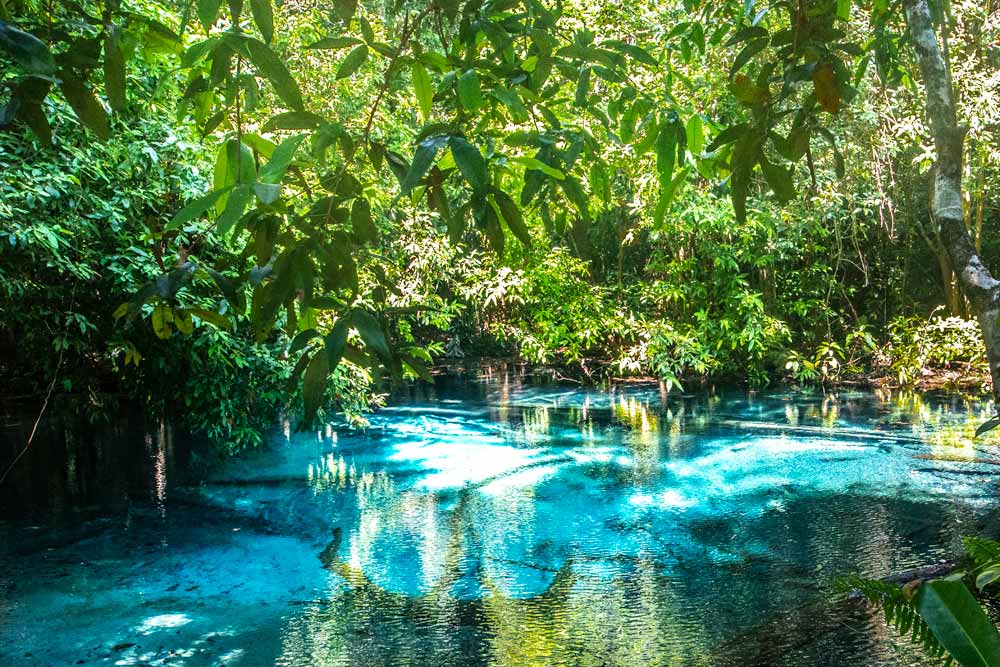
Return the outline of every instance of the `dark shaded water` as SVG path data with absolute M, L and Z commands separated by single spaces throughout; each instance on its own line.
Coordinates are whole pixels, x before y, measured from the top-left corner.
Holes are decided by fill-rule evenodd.
M 955 556 L 963 534 L 1000 534 L 994 441 L 972 441 L 969 436 L 991 406 L 952 398 L 886 397 L 854 392 L 825 397 L 786 394 L 667 397 L 655 385 L 593 390 L 523 386 L 513 378 L 497 377 L 476 383 L 443 382 L 433 391 L 398 397 L 364 432 L 275 433 L 269 448 L 227 462 L 199 483 L 192 482 L 189 447 L 165 429 L 126 424 L 93 437 L 51 437 L 35 450 L 0 494 L 0 660 L 3 664 L 242 665 L 922 665 L 921 655 L 857 603 L 830 599 L 829 579 L 850 572 L 881 576 Z

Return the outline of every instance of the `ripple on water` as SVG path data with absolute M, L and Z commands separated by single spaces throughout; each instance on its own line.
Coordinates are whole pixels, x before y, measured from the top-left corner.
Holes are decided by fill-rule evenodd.
M 997 529 L 997 500 L 985 482 L 995 470 L 991 448 L 965 441 L 966 425 L 989 406 L 924 403 L 915 411 L 861 392 L 834 398 L 793 395 L 665 397 L 657 387 L 557 391 L 487 382 L 396 405 L 375 415 L 366 432 L 332 431 L 275 438 L 269 448 L 231 461 L 199 485 L 171 486 L 159 477 L 151 498 L 55 527 L 15 521 L 0 526 L 0 643 L 0 657 L 11 663 L 371 665 L 694 665 L 921 664 L 919 656 L 892 636 L 870 612 L 850 603 L 831 601 L 825 585 L 836 575 L 857 571 L 876 577 L 955 555 L 961 535 Z

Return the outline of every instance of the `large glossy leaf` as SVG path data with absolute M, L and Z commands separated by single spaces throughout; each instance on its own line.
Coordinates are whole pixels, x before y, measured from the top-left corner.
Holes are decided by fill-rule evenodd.
M 488 180 L 487 170 L 485 161 L 479 149 L 462 137 L 454 136 L 449 139 L 449 144 L 456 164 L 463 175 L 475 191 L 481 191 L 486 188 Z
M 7 23 L 0 21 L 0 47 L 17 63 L 33 74 L 52 75 L 56 68 L 54 59 L 46 44 L 33 35 L 18 29 Z
M 238 290 L 235 282 L 220 272 L 210 267 L 206 267 L 206 271 L 219 288 L 229 305 L 230 310 L 241 315 L 245 307 L 245 300 L 242 295 Z
M 221 0 L 197 0 L 197 11 L 199 20 L 206 32 L 213 26 L 217 19 L 219 14 L 219 10 L 221 6 Z
M 164 231 L 173 230 L 179 228 L 212 209 L 221 198 L 232 190 L 232 187 L 228 187 L 221 190 L 214 191 L 191 202 L 179 211 L 164 228 Z
M 47 148 L 52 148 L 52 136 L 51 127 L 47 117 L 42 107 L 39 103 L 29 101 L 21 103 L 17 111 L 17 118 L 26 124 L 31 130 L 42 145 Z
M 359 310 L 352 313 L 351 318 L 351 325 L 356 328 L 368 347 L 374 351 L 387 365 L 391 362 L 392 354 L 383 329 L 374 315 L 366 311 Z
M 313 355 L 305 371 L 303 379 L 303 405 L 304 420 L 307 425 L 313 421 L 321 404 L 325 393 L 330 367 L 328 354 L 324 351 L 320 350 Z
M 766 159 L 761 159 L 760 163 L 761 169 L 768 184 L 771 188 L 779 202 L 783 204 L 786 203 L 795 197 L 795 191 L 793 175 L 790 169 L 774 164 Z
M 261 33 L 266 43 L 270 43 L 273 39 L 274 25 L 273 9 L 271 0 L 250 0 L 251 11 L 254 21 Z
M 414 157 L 403 181 L 401 187 L 404 193 L 408 193 L 421 182 L 424 176 L 436 160 L 438 153 L 448 141 L 448 136 L 429 137 L 418 144 Z
M 526 246 L 531 246 L 531 237 L 528 228 L 524 222 L 522 214 L 519 208 L 512 198 L 504 192 L 494 188 L 493 195 L 493 199 L 497 207 L 497 211 L 507 226 L 519 241 Z
M 306 111 L 293 111 L 280 113 L 268 119 L 263 128 L 266 131 L 272 131 L 278 129 L 296 130 L 309 129 L 314 129 L 319 127 L 326 121 L 323 117 L 317 114 Z
M 581 68 L 576 86 L 574 104 L 577 106 L 582 107 L 586 106 L 590 87 L 591 67 L 588 66 Z
M 523 165 L 528 170 L 537 170 L 550 177 L 557 180 L 563 180 L 566 174 L 560 170 L 553 167 L 539 159 L 533 157 L 519 156 L 510 158 L 510 161 Z
M 110 125 L 106 111 L 89 88 L 77 77 L 63 70 L 60 74 L 62 81 L 62 91 L 67 101 L 77 116 L 85 126 L 94 132 L 100 139 L 106 139 L 110 137 Z
M 468 112 L 473 114 L 477 112 L 483 103 L 480 77 L 477 71 L 473 69 L 469 69 L 462 73 L 458 78 L 458 94 L 460 103 Z
M 433 97 L 434 93 L 429 75 L 425 66 L 420 61 L 415 61 L 412 67 L 412 76 L 415 96 L 417 100 L 422 119 L 425 123 L 429 120 L 433 103 Z
M 703 121 L 700 115 L 696 114 L 690 117 L 686 126 L 685 130 L 687 138 L 687 145 L 692 155 L 697 156 L 701 154 L 704 143 Z
M 987 432 L 1000 426 L 1000 414 L 991 418 L 977 427 L 975 434 L 976 438 Z
M 291 163 L 297 150 L 308 135 L 300 134 L 285 139 L 274 151 L 271 158 L 265 166 L 261 168 L 258 177 L 259 181 L 263 183 L 276 184 L 280 182 Z
M 215 311 L 201 308 L 188 308 L 185 312 L 197 317 L 202 321 L 207 322 L 220 329 L 228 330 L 232 328 L 232 321 L 225 316 Z
M 357 240 L 361 243 L 370 243 L 377 240 L 378 234 L 372 216 L 371 206 L 367 199 L 363 197 L 359 197 L 354 200 L 351 211 L 351 223 L 353 232 Z
M 342 62 L 336 74 L 337 79 L 347 78 L 356 72 L 368 59 L 369 50 L 367 45 L 363 44 L 350 51 Z
M 325 352 L 327 356 L 330 373 L 336 368 L 344 354 L 347 339 L 351 323 L 348 317 L 341 317 L 336 322 L 331 330 L 324 338 Z
M 213 171 L 213 189 L 218 191 L 233 187 L 239 184 L 252 184 L 256 179 L 255 161 L 251 152 L 247 146 L 233 137 L 225 142 L 219 149 Z M 217 213 L 221 215 L 226 205 L 227 196 L 225 195 L 218 200 L 216 207 Z
M 349 36 L 337 36 L 335 37 L 326 37 L 310 44 L 305 48 L 316 49 L 331 49 L 335 50 L 357 45 L 362 44 L 362 40 Z
M 173 309 L 167 304 L 161 302 L 154 307 L 151 318 L 153 329 L 157 337 L 163 339 L 167 339 L 171 337 L 172 333 L 172 325 L 174 321 Z
M 291 108 L 300 111 L 304 110 L 304 105 L 300 89 L 282 59 L 265 43 L 249 37 L 244 37 L 252 62 L 257 68 L 271 83 L 279 97 Z
M 111 26 L 108 30 L 104 43 L 104 58 L 103 67 L 105 79 L 105 89 L 111 108 L 116 111 L 121 111 L 126 105 L 126 66 L 119 42 L 119 29 L 115 26 Z
M 218 218 L 216 222 L 216 228 L 219 235 L 224 237 L 229 234 L 233 227 L 243 215 L 254 191 L 250 184 L 241 184 L 233 188 L 226 200 L 226 204 L 222 213 Z
M 658 133 L 656 143 L 656 157 L 657 173 L 661 187 L 665 188 L 672 178 L 675 163 L 677 148 L 677 135 L 672 123 L 662 123 Z
M 917 611 L 940 643 L 962 667 L 1000 667 L 1000 635 L 990 619 L 965 585 L 958 579 L 940 579 L 923 583 L 917 590 L 915 601 Z
M 751 42 L 744 47 L 736 57 L 730 71 L 730 76 L 732 76 L 737 72 L 756 55 L 762 51 L 769 44 L 769 39 L 765 37 Z

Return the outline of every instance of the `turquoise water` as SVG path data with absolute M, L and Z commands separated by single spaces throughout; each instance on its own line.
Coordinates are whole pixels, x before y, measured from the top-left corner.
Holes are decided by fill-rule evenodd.
M 199 480 L 192 477 L 181 445 L 166 427 L 143 434 L 120 430 L 88 447 L 78 442 L 39 452 L 5 503 L 0 532 L 0 664 L 217 665 L 923 665 L 919 652 L 887 631 L 875 615 L 855 601 L 830 599 L 829 580 L 850 572 L 883 576 L 955 557 L 963 534 L 1000 535 L 996 445 L 968 438 L 990 405 L 951 398 L 888 397 L 859 392 L 824 395 L 739 393 L 668 396 L 653 384 L 601 390 L 528 386 L 506 377 L 469 383 L 450 381 L 395 398 L 362 432 L 336 428 L 293 435 L 286 424 L 274 432 L 267 448 L 231 460 Z M 58 460 L 58 474 L 32 473 L 32 469 Z

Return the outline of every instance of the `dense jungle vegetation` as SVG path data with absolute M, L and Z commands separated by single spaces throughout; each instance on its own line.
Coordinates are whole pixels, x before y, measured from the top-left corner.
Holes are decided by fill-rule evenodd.
M 235 451 L 255 442 L 280 413 L 345 415 L 358 421 L 400 379 L 426 380 L 434 364 L 512 356 L 580 382 L 650 375 L 677 389 L 704 381 L 825 385 L 854 381 L 917 387 L 937 382 L 982 390 L 1000 361 L 997 315 L 1000 206 L 1000 13 L 991 0 L 742 0 L 738 2 L 556 0 L 0 0 L 0 360 L 7 394 L 63 394 L 94 420 L 128 396 Z

